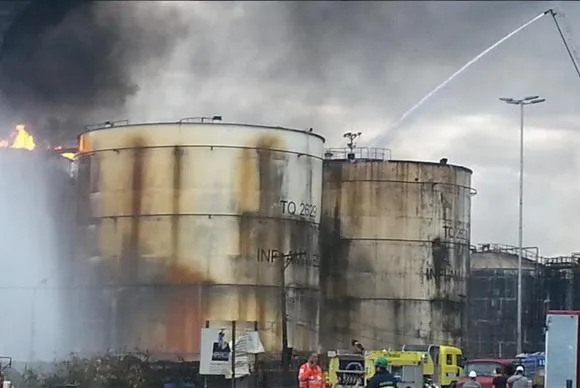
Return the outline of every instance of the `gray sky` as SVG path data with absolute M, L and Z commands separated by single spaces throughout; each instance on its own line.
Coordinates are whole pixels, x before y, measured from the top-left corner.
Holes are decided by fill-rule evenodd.
M 572 27 L 580 22 L 580 3 L 572 2 L 469 2 L 296 3 L 186 3 L 165 6 L 180 7 L 190 20 L 188 36 L 167 59 L 162 71 L 149 69 L 140 73 L 140 90 L 129 102 L 127 115 L 132 121 L 173 119 L 203 114 L 222 114 L 225 120 L 299 127 L 314 127 L 327 137 L 329 147 L 342 145 L 342 132 L 352 129 L 361 130 L 368 141 L 378 132 L 388 130 L 390 124 L 427 93 L 481 51 L 544 10 L 557 6 L 564 12 L 567 24 Z M 527 116 L 525 207 L 525 245 L 539 245 L 545 255 L 567 254 L 579 248 L 576 238 L 580 228 L 580 160 L 576 155 L 580 138 L 580 121 L 575 109 L 580 102 L 580 81 L 574 71 L 551 18 L 546 16 L 527 28 L 474 65 L 413 114 L 397 131 L 389 145 L 395 158 L 430 160 L 448 157 L 450 161 L 474 169 L 473 184 L 478 192 L 472 203 L 472 243 L 493 242 L 517 245 L 518 135 L 519 118 L 517 107 L 500 104 L 498 97 L 538 94 L 549 99 L 547 104 L 530 107 Z M 580 45 L 579 35 L 571 35 L 575 45 Z

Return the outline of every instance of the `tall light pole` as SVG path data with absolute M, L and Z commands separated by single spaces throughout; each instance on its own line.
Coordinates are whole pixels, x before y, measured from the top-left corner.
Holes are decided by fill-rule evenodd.
M 519 170 L 519 211 L 518 234 L 518 256 L 517 279 L 517 327 L 516 331 L 517 339 L 516 345 L 518 354 L 522 353 L 522 267 L 523 243 L 523 184 L 524 162 L 524 107 L 528 105 L 541 103 L 547 100 L 537 96 L 529 96 L 521 99 L 507 98 L 500 98 L 500 100 L 508 104 L 519 105 L 520 109 L 520 147 Z

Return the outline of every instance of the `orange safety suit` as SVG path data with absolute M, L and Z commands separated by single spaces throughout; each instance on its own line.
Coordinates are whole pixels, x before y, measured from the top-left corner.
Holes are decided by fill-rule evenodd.
M 300 366 L 298 376 L 299 384 L 299 388 L 324 388 L 324 378 L 322 370 L 319 365 L 314 365 L 312 368 L 308 362 L 307 362 Z

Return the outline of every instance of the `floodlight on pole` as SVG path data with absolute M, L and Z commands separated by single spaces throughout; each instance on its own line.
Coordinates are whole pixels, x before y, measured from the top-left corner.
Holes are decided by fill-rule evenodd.
M 518 234 L 518 255 L 517 278 L 517 323 L 516 334 L 517 338 L 516 345 L 518 354 L 522 354 L 522 267 L 523 245 L 523 185 L 524 163 L 524 106 L 546 102 L 546 99 L 539 96 L 529 96 L 521 99 L 516 99 L 503 97 L 498 99 L 508 104 L 520 106 L 520 143 L 519 178 L 519 211 Z

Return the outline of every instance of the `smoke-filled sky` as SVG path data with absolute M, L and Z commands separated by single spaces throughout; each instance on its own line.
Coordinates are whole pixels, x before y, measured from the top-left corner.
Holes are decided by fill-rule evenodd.
M 48 28 L 29 47 L 0 60 L 5 105 L 21 119 L 33 121 L 38 129 L 54 118 L 70 134 L 76 134 L 82 124 L 129 118 L 131 122 L 176 120 L 185 117 L 220 114 L 229 121 L 316 129 L 327 137 L 328 146 L 342 146 L 342 133 L 348 130 L 363 131 L 362 145 L 385 130 L 428 92 L 489 45 L 548 8 L 556 7 L 565 13 L 565 25 L 573 27 L 580 22 L 580 4 L 571 2 L 405 2 L 238 2 L 165 2 L 101 2 L 78 7 Z M 528 108 L 526 118 L 525 245 L 538 245 L 544 255 L 566 254 L 580 249 L 576 237 L 580 230 L 580 161 L 575 152 L 580 142 L 580 118 L 576 108 L 580 102 L 580 84 L 550 16 L 546 16 L 512 38 L 466 71 L 414 113 L 388 138 L 393 157 L 435 161 L 442 157 L 474 169 L 473 184 L 479 193 L 473 198 L 472 241 L 517 244 L 517 218 L 519 115 L 516 107 L 500 103 L 498 97 L 540 95 L 549 102 Z M 572 35 L 573 45 L 580 45 L 580 41 Z
M 163 68 L 144 75 L 139 91 L 128 103 L 128 116 L 133 120 L 167 120 L 203 114 L 222 114 L 226 120 L 317 129 L 326 136 L 329 146 L 342 146 L 342 132 L 349 130 L 363 131 L 362 143 L 385 130 L 423 96 L 485 48 L 543 11 L 557 5 L 565 14 L 566 25 L 573 26 L 580 22 L 580 4 L 539 2 L 378 2 L 224 3 L 180 4 L 181 12 L 189 17 L 189 36 L 180 43 Z M 580 119 L 577 108 L 580 103 L 580 80 L 575 73 L 551 16 L 539 20 L 477 63 L 412 115 L 384 145 L 392 149 L 393 157 L 435 161 L 442 157 L 474 169 L 473 184 L 479 194 L 473 199 L 472 241 L 517 244 L 517 219 L 519 116 L 517 107 L 499 103 L 498 96 L 519 97 L 537 94 L 547 98 L 549 102 L 528 108 L 527 122 L 524 244 L 539 246 L 545 255 L 567 254 L 580 248 L 576 237 L 580 231 L 580 159 L 576 156 L 580 138 Z

